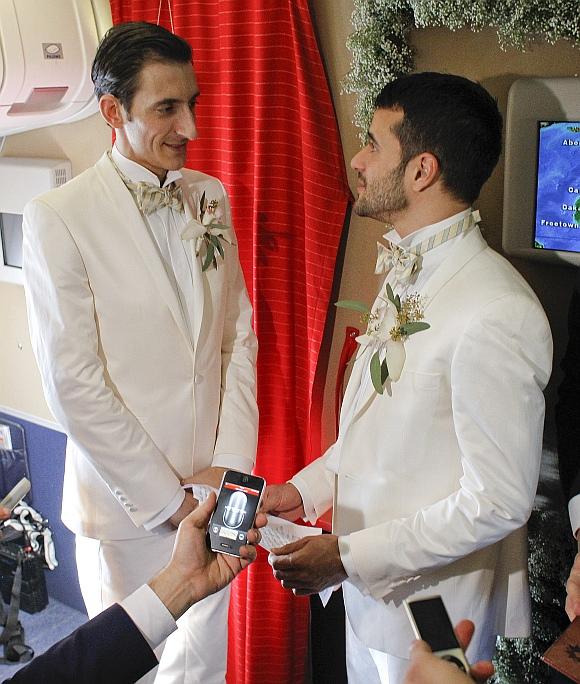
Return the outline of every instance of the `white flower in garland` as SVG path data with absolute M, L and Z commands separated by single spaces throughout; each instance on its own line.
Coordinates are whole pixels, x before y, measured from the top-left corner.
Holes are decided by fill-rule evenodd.
M 409 295 L 402 300 L 394 293 L 389 283 L 385 287 L 386 298 L 380 297 L 380 304 L 371 312 L 365 304 L 352 300 L 342 300 L 335 303 L 337 307 L 346 308 L 360 312 L 362 323 L 367 325 L 366 332 L 355 339 L 362 346 L 369 346 L 374 349 L 369 366 L 372 383 L 377 393 L 382 394 L 386 381 L 397 382 L 400 378 L 406 358 L 405 343 L 410 335 L 427 329 L 431 326 L 423 321 L 424 307 L 420 295 L 416 293 Z

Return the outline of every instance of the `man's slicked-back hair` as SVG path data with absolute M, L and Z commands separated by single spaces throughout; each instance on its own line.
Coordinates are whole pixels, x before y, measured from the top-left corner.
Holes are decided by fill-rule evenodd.
M 501 153 L 502 119 L 495 100 L 483 87 L 476 83 L 460 76 L 430 72 L 406 75 L 387 84 L 375 99 L 376 109 L 391 109 L 403 111 L 403 120 L 394 130 L 401 146 L 402 160 L 405 164 L 418 154 L 425 152 L 431 153 L 438 159 L 444 184 L 447 189 L 455 198 L 470 204 L 477 198 L 483 185 L 491 175 Z
M 106 94 L 111 94 L 117 97 L 127 112 L 129 112 L 134 95 L 138 87 L 140 74 L 144 65 L 151 62 L 191 63 L 192 59 L 191 47 L 185 40 L 160 26 L 145 22 L 127 22 L 112 27 L 105 35 L 99 46 L 92 66 L 91 75 L 97 99 Z

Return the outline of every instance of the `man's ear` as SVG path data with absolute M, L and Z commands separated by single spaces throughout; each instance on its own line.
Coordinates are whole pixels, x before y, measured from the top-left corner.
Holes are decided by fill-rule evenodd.
M 411 172 L 411 181 L 416 192 L 420 192 L 434 185 L 440 178 L 440 165 L 436 156 L 428 152 L 423 152 L 412 159 L 409 163 L 409 169 Z
M 119 100 L 113 95 L 109 93 L 102 95 L 99 101 L 99 110 L 104 119 L 112 128 L 117 129 L 122 127 L 128 118 L 124 108 Z

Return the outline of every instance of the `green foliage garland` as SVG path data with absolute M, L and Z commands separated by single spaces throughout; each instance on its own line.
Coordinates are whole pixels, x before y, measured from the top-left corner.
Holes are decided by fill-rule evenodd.
M 569 623 L 564 611 L 565 595 L 565 583 L 574 558 L 575 546 L 570 530 L 567 510 L 534 510 L 528 523 L 529 556 L 528 561 L 532 618 L 532 634 L 530 638 L 520 639 L 499 638 L 495 660 L 496 674 L 492 680 L 493 684 L 549 684 L 553 671 L 540 660 L 540 656 L 563 631 Z
M 446 27 L 454 31 L 461 28 L 468 28 L 475 32 L 489 26 L 496 29 L 501 49 L 512 47 L 522 50 L 535 39 L 542 39 L 551 44 L 560 39 L 570 40 L 575 44 L 580 43 L 580 16 L 577 0 L 475 0 L 471 2 L 455 0 L 355 0 L 352 20 L 355 31 L 348 39 L 347 45 L 352 54 L 351 70 L 344 82 L 345 91 L 359 94 L 354 122 L 365 132 L 372 114 L 373 100 L 384 84 L 414 69 L 414 53 L 407 40 L 411 29 L 430 27 Z

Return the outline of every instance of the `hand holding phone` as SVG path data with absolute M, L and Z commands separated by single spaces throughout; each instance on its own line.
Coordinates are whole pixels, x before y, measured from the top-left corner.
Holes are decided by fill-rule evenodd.
M 416 637 L 425 641 L 430 647 L 434 655 L 454 664 L 463 672 L 469 673 L 469 664 L 456 636 L 445 606 L 440 596 L 404 601 L 404 605 Z
M 265 479 L 237 471 L 229 470 L 224 474 L 218 495 L 216 507 L 210 520 L 208 533 L 210 541 L 210 546 L 213 551 L 240 557 L 239 548 L 247 543 L 247 533 L 253 526 L 265 485 Z

